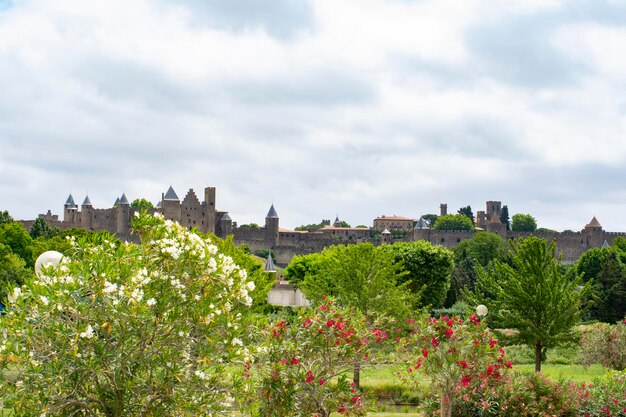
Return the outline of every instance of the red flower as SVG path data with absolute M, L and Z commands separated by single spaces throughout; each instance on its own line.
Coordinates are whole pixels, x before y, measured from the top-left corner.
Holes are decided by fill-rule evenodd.
M 429 351 L 425 349 L 422 349 L 422 353 L 425 359 L 426 357 L 427 359 L 429 352 Z
M 327 311 L 328 309 L 329 308 L 325 305 L 322 305 L 321 308 L 323 311 Z
M 434 337 L 431 339 L 431 343 L 434 347 L 438 347 L 439 345 L 439 341 L 435 338 Z
M 312 321 L 311 319 L 307 317 L 305 321 L 302 323 L 302 327 L 307 327 Z
M 320 387 L 322 384 L 323 386 L 325 382 L 324 379 L 320 379 L 319 382 Z
M 494 371 L 495 368 L 492 365 L 488 365 L 487 370 L 487 375 L 492 375 Z
M 446 328 L 445 333 L 446 337 L 450 338 L 452 337 L 454 333 L 452 329 L 450 328 Z
M 306 380 L 305 378 L 306 383 L 311 383 L 315 378 L 311 370 L 310 369 L 307 373 L 307 375 Z
M 457 362 L 461 368 L 465 369 L 468 368 L 468 365 L 466 361 L 464 360 Z
M 498 344 L 497 340 L 492 338 L 490 338 L 490 342 L 489 343 L 491 348 L 492 348 L 496 345 Z
M 299 362 L 299 360 L 295 357 L 294 356 L 290 362 L 291 365 L 297 365 Z
M 464 376 L 463 378 L 462 376 L 461 382 L 464 387 L 468 386 L 470 381 L 471 381 L 471 377 L 469 376 Z

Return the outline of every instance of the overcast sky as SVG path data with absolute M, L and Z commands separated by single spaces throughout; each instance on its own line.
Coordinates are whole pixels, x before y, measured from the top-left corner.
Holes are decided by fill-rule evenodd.
M 273 201 L 284 228 L 340 217 L 353 225 L 371 225 L 373 217 L 384 214 L 417 218 L 422 214 L 439 212 L 439 203 L 447 202 L 449 213 L 469 204 L 474 211 L 483 210 L 488 199 L 508 205 L 510 213 L 531 213 L 542 227 L 579 230 L 595 215 L 607 231 L 626 231 L 626 2 L 615 0 L 480 0 L 182 0 L 87 1 L 83 0 L 0 0 L 0 210 L 7 210 L 17 219 L 31 219 L 49 209 L 59 215 L 70 190 L 78 204 L 88 194 L 95 207 L 108 208 L 124 191 L 130 200 L 142 196 L 156 203 L 171 184 L 181 198 L 193 187 L 201 200 L 204 186 L 217 186 L 217 209 L 227 211 L 237 223 L 262 222 Z

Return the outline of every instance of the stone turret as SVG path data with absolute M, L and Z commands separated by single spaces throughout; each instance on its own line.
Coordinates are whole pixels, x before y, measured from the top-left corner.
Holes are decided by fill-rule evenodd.
M 180 200 L 172 186 L 170 186 L 166 193 L 162 197 L 161 209 L 163 216 L 167 219 L 176 221 L 180 222 L 182 217 L 182 212 L 181 207 Z
M 584 228 L 583 232 L 586 236 L 586 242 L 588 247 L 601 247 L 603 240 L 603 230 L 601 225 L 594 215 L 590 222 Z
M 228 213 L 224 213 L 221 217 L 219 221 L 219 225 L 220 231 L 221 236 L 225 237 L 233 233 L 232 228 L 232 220 Z
M 265 240 L 267 244 L 273 247 L 279 245 L 279 218 L 277 212 L 272 204 L 266 216 L 265 221 L 265 234 L 266 232 Z
M 447 204 L 445 203 L 441 203 L 440 206 L 440 216 L 448 215 L 447 214 Z
M 86 230 L 93 230 L 92 224 L 93 214 L 93 206 L 87 194 L 81 206 L 81 210 L 80 221 L 81 226 L 80 227 Z
M 76 225 L 77 217 L 77 206 L 74 201 L 72 194 L 70 193 L 64 205 L 64 222 L 68 222 L 69 224 Z
M 116 208 L 116 234 L 121 237 L 130 235 L 130 204 L 124 192 L 123 193 Z

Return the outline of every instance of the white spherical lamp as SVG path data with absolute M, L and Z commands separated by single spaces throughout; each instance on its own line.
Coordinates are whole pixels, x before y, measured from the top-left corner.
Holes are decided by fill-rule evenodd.
M 60 263 L 63 257 L 62 253 L 55 251 L 46 251 L 39 256 L 36 261 L 34 269 L 37 276 L 40 276 L 43 267 L 47 268 L 52 266 L 57 267 Z
M 476 307 L 476 314 L 481 318 L 487 315 L 488 313 L 488 309 L 485 305 L 481 304 Z

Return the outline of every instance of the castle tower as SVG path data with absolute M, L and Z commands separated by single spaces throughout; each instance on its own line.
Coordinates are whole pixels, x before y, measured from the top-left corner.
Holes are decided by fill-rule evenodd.
M 384 229 L 382 233 L 381 231 L 381 243 L 384 244 L 391 244 L 393 240 L 391 232 L 387 229 Z
M 216 231 L 216 187 L 206 187 L 204 191 L 204 215 L 205 217 L 204 232 L 215 233 Z
M 333 224 L 333 227 L 341 227 L 342 224 L 338 217 L 338 213 L 336 217 L 336 218 Z
M 161 208 L 163 216 L 167 219 L 175 221 L 180 223 L 182 214 L 180 200 L 177 195 L 172 186 L 170 186 L 166 193 L 162 197 L 162 201 Z
M 440 216 L 448 215 L 447 214 L 447 204 L 445 203 L 441 203 L 440 206 Z
M 489 222 L 486 226 L 486 231 L 492 233 L 497 234 L 504 238 L 506 234 L 506 225 L 502 223 L 498 214 L 494 212 Z
M 119 200 L 116 210 L 116 234 L 120 236 L 128 236 L 130 231 L 130 204 L 124 192 Z
M 93 230 L 93 206 L 87 194 L 81 206 L 81 210 L 80 221 L 81 226 L 80 227 L 86 230 Z
M 590 222 L 584 228 L 583 232 L 586 236 L 586 242 L 588 247 L 601 247 L 603 243 L 603 232 L 602 227 L 598 220 L 594 216 Z
M 228 213 L 224 213 L 221 217 L 219 221 L 220 237 L 224 238 L 233 233 L 232 228 L 232 220 Z
M 266 232 L 265 240 L 267 245 L 273 246 L 277 246 L 279 243 L 279 218 L 277 212 L 272 204 L 266 216 L 265 221 L 265 234 Z
M 63 221 L 68 223 L 72 226 L 79 226 L 76 224 L 77 216 L 77 207 L 74 201 L 72 194 L 70 193 L 64 205 L 64 217 Z
M 501 215 L 501 210 L 502 210 L 500 201 L 487 201 L 486 204 L 486 217 L 490 222 L 492 218 L 495 213 L 499 218 Z

